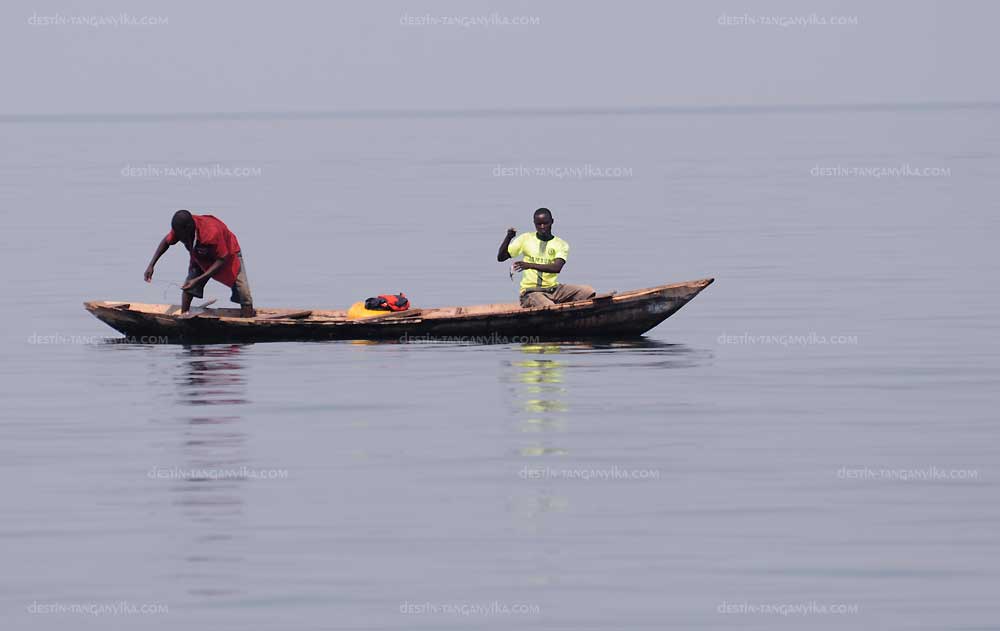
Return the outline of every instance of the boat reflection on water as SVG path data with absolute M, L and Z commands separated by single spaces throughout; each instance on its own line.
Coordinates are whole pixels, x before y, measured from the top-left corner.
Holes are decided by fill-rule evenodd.
M 524 357 L 504 362 L 511 415 L 515 422 L 517 475 L 523 477 L 523 470 L 546 466 L 548 458 L 565 455 L 569 452 L 558 445 L 558 436 L 569 430 L 570 400 L 566 378 L 566 363 L 560 356 L 563 351 L 563 344 L 525 344 L 514 349 Z M 529 530 L 538 530 L 539 517 L 547 513 L 564 511 L 568 506 L 567 498 L 554 494 L 547 483 L 525 485 L 525 493 L 514 495 L 508 510 Z
M 587 366 L 612 367 L 634 367 L 648 369 L 688 367 L 700 360 L 699 355 L 686 346 L 644 339 L 623 341 L 540 343 L 522 345 L 516 349 L 527 357 L 507 363 L 515 371 L 511 380 L 511 399 L 520 432 L 539 435 L 536 442 L 519 450 L 521 456 L 566 455 L 568 451 L 553 444 L 552 439 L 560 433 L 568 431 L 574 397 L 570 395 L 567 376 L 571 371 L 571 358 L 575 355 L 579 361 L 587 357 Z
M 518 385 L 514 387 L 519 430 L 526 433 L 551 434 L 566 430 L 566 416 L 569 410 L 565 381 L 565 363 L 558 358 L 561 348 L 558 344 L 525 344 L 519 349 L 527 358 L 510 362 L 516 370 L 514 382 Z M 547 435 L 538 437 L 544 439 L 520 450 L 521 456 L 538 456 L 548 454 L 565 454 L 565 450 L 546 444 Z
M 245 380 L 242 372 L 244 368 L 240 354 L 242 350 L 242 345 L 229 345 L 225 346 L 186 346 L 181 357 L 184 363 L 184 372 L 177 381 L 181 387 L 181 403 L 191 405 L 242 405 L 248 402 L 245 398 Z
M 529 473 L 538 473 L 547 468 L 562 469 L 572 458 L 569 436 L 574 430 L 574 415 L 589 411 L 581 408 L 595 382 L 587 379 L 587 373 L 610 368 L 649 370 L 687 368 L 701 364 L 712 357 L 710 351 L 696 350 L 688 346 L 641 338 L 627 341 L 579 341 L 525 344 L 513 349 L 522 357 L 505 361 L 503 373 L 511 416 L 515 419 L 513 451 L 519 476 L 526 479 Z M 534 528 L 538 526 L 538 517 L 545 513 L 565 511 L 569 505 L 568 499 L 553 493 L 561 485 L 545 480 L 536 480 L 524 487 L 530 492 L 517 495 L 511 510 Z
M 171 474 L 171 494 L 190 527 L 182 539 L 181 568 L 173 577 L 183 582 L 188 593 L 195 597 L 232 596 L 242 593 L 240 565 L 244 562 L 242 532 L 245 525 L 245 480 L 241 475 L 247 463 L 246 447 L 247 439 L 239 409 L 248 403 L 243 347 L 239 345 L 185 347 L 177 354 L 180 361 L 175 379 L 182 411 L 180 417 L 180 458 Z

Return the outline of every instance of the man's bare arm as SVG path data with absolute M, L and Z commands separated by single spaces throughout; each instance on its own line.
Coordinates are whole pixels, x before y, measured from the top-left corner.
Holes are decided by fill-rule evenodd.
M 146 269 L 144 275 L 144 280 L 147 282 L 151 282 L 155 265 L 161 256 L 166 252 L 170 245 L 167 241 L 166 237 L 164 237 L 157 247 L 152 259 Z
M 502 262 L 511 258 L 508 249 L 510 242 L 516 234 L 516 230 L 513 228 L 508 228 L 506 235 L 499 248 L 497 258 L 498 262 Z
M 204 273 L 187 281 L 182 287 L 182 290 L 196 286 L 210 278 L 224 266 L 229 256 L 217 259 Z
M 561 258 L 556 258 L 552 263 L 548 264 L 531 263 L 522 261 L 515 262 L 513 265 L 515 271 L 532 270 L 536 270 L 545 273 L 560 273 L 566 261 Z

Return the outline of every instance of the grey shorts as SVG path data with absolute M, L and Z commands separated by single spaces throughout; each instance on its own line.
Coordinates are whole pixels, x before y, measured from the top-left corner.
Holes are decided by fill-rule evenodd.
M 241 251 L 236 254 L 239 261 L 239 271 L 234 284 L 231 288 L 231 302 L 243 305 L 253 305 L 253 300 L 245 270 L 245 265 Z M 207 278 L 206 281 L 184 291 L 195 298 L 204 298 L 204 288 L 207 283 Z M 203 270 L 196 264 L 192 261 L 189 265 L 187 280 L 193 279 L 203 274 Z
M 593 287 L 581 285 L 557 284 L 556 286 L 544 289 L 530 289 L 520 295 L 520 305 L 525 308 L 543 307 L 563 303 L 589 299 L 595 296 Z

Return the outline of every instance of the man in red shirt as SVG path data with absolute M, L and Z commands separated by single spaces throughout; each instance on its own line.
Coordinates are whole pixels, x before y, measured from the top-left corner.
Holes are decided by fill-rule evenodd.
M 193 297 L 202 298 L 205 284 L 212 278 L 231 288 L 231 301 L 241 305 L 241 317 L 255 317 L 255 312 L 239 244 L 236 237 L 222 221 L 211 215 L 194 215 L 186 210 L 179 210 L 172 216 L 171 230 L 160 242 L 144 274 L 146 282 L 151 281 L 156 263 L 169 247 L 178 242 L 182 242 L 191 254 L 187 279 L 182 287 L 181 312 L 188 312 Z

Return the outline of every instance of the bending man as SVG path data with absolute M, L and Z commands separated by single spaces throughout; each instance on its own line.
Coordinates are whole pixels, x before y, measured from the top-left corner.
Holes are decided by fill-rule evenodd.
M 181 312 L 188 312 L 193 297 L 202 298 L 205 285 L 210 277 L 231 288 L 231 301 L 241 305 L 241 317 L 255 317 L 255 312 L 239 244 L 236 237 L 222 221 L 211 215 L 194 215 L 186 210 L 178 210 L 172 217 L 170 232 L 161 240 L 144 274 L 146 282 L 151 281 L 156 263 L 169 247 L 181 241 L 190 253 L 190 259 L 187 279 L 182 287 Z

